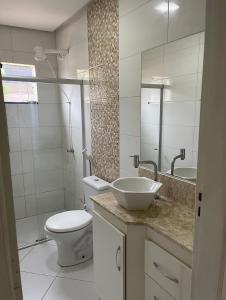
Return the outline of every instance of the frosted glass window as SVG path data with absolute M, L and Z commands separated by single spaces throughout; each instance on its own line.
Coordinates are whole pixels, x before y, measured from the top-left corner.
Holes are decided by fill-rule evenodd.
M 36 103 L 38 102 L 37 91 L 37 84 L 32 82 L 14 81 L 3 81 L 3 83 L 4 101 L 10 103 Z M 35 66 L 33 65 L 18 64 L 10 63 L 2 63 L 3 67 L 2 68 L 2 76 L 7 77 L 36 77 Z

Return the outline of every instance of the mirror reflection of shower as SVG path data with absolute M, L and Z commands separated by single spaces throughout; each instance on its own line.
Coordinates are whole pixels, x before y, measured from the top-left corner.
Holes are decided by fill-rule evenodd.
M 57 74 L 48 58 L 48 56 L 53 55 L 51 56 L 55 55 L 56 56 L 58 60 L 64 60 L 65 58 L 69 53 L 69 49 L 46 49 L 40 46 L 36 46 L 33 50 L 34 54 L 34 58 L 37 62 L 41 62 L 45 61 L 48 65 L 51 71 L 54 78 L 56 79 L 58 78 Z M 69 131 L 68 133 L 69 139 L 69 143 L 67 151 L 67 153 L 71 153 L 75 159 L 74 153 L 74 149 L 72 135 L 72 129 L 71 110 L 71 100 L 69 96 L 67 94 L 62 86 L 61 85 L 61 90 L 67 101 L 65 102 L 69 104 L 69 110 L 68 115 L 69 113 L 68 124 Z

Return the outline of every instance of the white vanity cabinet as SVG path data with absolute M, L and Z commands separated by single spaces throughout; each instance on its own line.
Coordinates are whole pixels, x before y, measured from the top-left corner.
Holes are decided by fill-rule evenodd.
M 94 213 L 93 229 L 94 257 L 94 276 L 97 292 L 100 300 L 125 300 L 125 234 L 121 232 L 106 220 L 96 213 Z
M 178 260 L 173 256 L 152 242 L 150 241 L 145 241 L 145 292 L 145 300 L 169 300 L 173 299 L 178 300 L 191 300 L 191 281 L 192 273 L 191 269 Z

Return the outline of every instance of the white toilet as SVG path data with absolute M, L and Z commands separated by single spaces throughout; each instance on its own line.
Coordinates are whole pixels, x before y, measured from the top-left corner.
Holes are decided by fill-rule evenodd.
M 48 238 L 55 240 L 58 248 L 58 264 L 61 266 L 72 266 L 86 261 L 92 258 L 93 249 L 92 226 L 92 218 L 93 204 L 91 200 L 90 201 L 90 196 L 106 192 L 109 187 L 109 183 L 95 176 L 90 176 L 83 179 L 83 186 L 85 198 L 85 204 L 86 210 L 76 210 L 63 212 L 55 215 L 49 218 L 46 222 L 45 227 L 45 231 Z

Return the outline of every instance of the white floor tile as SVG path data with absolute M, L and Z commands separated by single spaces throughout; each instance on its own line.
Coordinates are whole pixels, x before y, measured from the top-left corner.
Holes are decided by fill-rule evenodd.
M 33 247 L 29 247 L 31 248 L 28 248 L 21 250 L 18 251 L 20 263 L 28 254 L 29 253 L 32 251 Z
M 78 265 L 73 267 L 61 268 L 60 272 L 57 275 L 57 276 L 67 278 L 75 279 L 79 280 L 92 282 L 94 281 L 93 268 L 93 261 L 91 260 L 89 261 Z
M 35 246 L 32 250 L 23 260 L 21 264 L 21 271 L 29 272 L 37 274 L 49 275 L 54 276 L 60 271 L 60 268 L 57 263 L 57 247 L 55 246 L 43 244 L 41 245 Z
M 96 295 L 95 289 L 92 283 L 62 278 L 56 278 L 53 283 L 49 290 L 43 299 L 44 300 L 98 300 L 97 293 Z
M 54 277 L 50 276 L 40 275 L 22 272 L 21 274 L 23 297 L 24 300 L 41 300 L 49 288 L 52 283 L 54 279 Z

